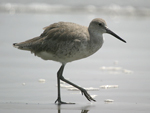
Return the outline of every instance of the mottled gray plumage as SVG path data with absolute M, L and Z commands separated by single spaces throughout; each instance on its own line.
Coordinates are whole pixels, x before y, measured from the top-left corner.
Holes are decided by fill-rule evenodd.
M 108 33 L 114 36 L 120 40 L 124 42 L 126 42 L 126 41 L 122 39 L 117 35 L 113 32 L 107 28 L 106 22 L 102 19 L 98 18 L 92 20 L 88 27 L 69 22 L 60 22 L 52 24 L 51 25 L 44 28 L 44 32 L 39 36 L 21 43 L 14 43 L 13 45 L 18 48 L 18 49 L 31 51 L 31 52 L 45 60 L 51 60 L 56 61 L 62 63 L 62 65 L 57 74 L 58 78 L 58 97 L 56 101 L 58 104 L 62 104 L 66 103 L 61 101 L 60 92 L 60 79 L 72 85 L 80 90 L 86 97 L 90 102 L 91 100 L 95 101 L 87 92 L 86 90 L 76 85 L 65 79 L 62 75 L 65 64 L 69 62 L 87 57 L 91 55 L 101 48 L 102 45 L 104 40 L 103 39 L 103 33 Z

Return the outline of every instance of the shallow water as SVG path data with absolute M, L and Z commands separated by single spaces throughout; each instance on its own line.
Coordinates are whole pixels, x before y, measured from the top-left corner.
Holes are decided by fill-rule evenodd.
M 130 17 L 115 17 L 103 15 L 93 14 L 86 15 L 86 14 L 32 14 L 12 14 L 0 13 L 0 32 L 1 30 L 0 46 L 0 112 L 23 112 L 21 113 L 30 112 L 58 112 L 66 113 L 70 112 L 74 113 L 101 112 L 137 112 L 148 113 L 150 110 L 150 101 L 149 103 L 150 95 L 150 70 L 149 72 L 150 64 L 150 47 L 149 43 L 150 39 L 149 37 L 150 21 L 149 17 L 142 18 Z M 44 61 L 41 59 L 26 51 L 21 51 L 13 48 L 12 43 L 24 41 L 39 35 L 43 32 L 42 28 L 52 23 L 60 21 L 69 21 L 88 26 L 89 22 L 96 17 L 100 17 L 106 20 L 108 27 L 120 36 L 127 41 L 127 45 L 121 42 L 110 35 L 104 34 L 105 42 L 102 48 L 96 53 L 88 58 L 70 63 L 66 66 L 64 73 L 64 77 L 77 84 L 86 88 L 92 87 L 95 88 L 99 88 L 99 90 L 91 91 L 87 91 L 92 95 L 96 95 L 95 99 L 98 102 L 88 102 L 85 97 L 81 95 L 79 91 L 70 91 L 66 88 L 62 88 L 62 100 L 69 102 L 75 102 L 75 105 L 66 105 L 58 106 L 53 103 L 57 97 L 56 74 L 61 64 L 51 61 Z M 100 87 L 102 85 L 118 85 L 118 88 L 110 88 L 104 89 Z M 115 101 L 109 103 L 103 102 L 107 99 L 111 99 Z M 104 67 L 113 67 L 113 69 L 105 70 L 101 69 Z M 39 82 L 39 79 L 46 79 L 44 83 Z M 116 67 L 119 67 L 124 70 L 117 70 Z M 129 72 L 123 71 L 128 70 Z

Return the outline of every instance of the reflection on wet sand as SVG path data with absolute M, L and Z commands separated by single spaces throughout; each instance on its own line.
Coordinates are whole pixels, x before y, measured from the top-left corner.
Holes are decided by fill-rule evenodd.
M 88 113 L 89 110 L 81 110 L 81 113 Z M 58 113 L 61 113 L 61 110 L 58 110 Z
M 81 110 L 81 113 L 88 113 L 89 110 Z M 58 109 L 58 113 L 61 113 L 61 109 Z
M 81 110 L 81 113 L 88 113 L 89 110 Z M 58 113 L 61 113 L 61 109 L 58 109 Z
M 92 106 L 90 105 L 86 105 L 88 106 L 81 107 L 80 105 L 81 109 L 79 108 L 77 108 L 81 110 L 82 111 L 78 113 L 88 113 L 88 112 Z M 58 113 L 61 113 L 61 110 L 65 110 L 64 109 L 61 105 L 57 105 Z
M 88 113 L 89 110 L 82 110 L 81 113 Z

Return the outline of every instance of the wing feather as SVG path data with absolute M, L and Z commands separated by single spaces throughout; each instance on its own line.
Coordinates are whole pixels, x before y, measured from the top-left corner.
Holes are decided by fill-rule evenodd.
M 26 50 L 30 50 L 30 51 L 35 53 L 42 51 L 46 51 L 50 52 L 55 53 L 58 51 L 63 50 L 67 50 L 68 46 L 70 48 L 76 47 L 77 48 L 82 44 L 80 43 L 85 41 L 83 40 L 88 40 L 89 36 L 88 32 L 85 30 L 88 30 L 87 28 L 85 29 L 85 27 L 77 24 L 68 22 L 61 22 L 52 24 L 51 25 L 44 28 L 45 29 L 42 34 L 38 37 L 32 38 L 34 39 L 27 40 L 27 41 L 16 44 L 13 45 L 17 47 L 20 49 Z M 83 29 L 80 28 L 84 27 Z

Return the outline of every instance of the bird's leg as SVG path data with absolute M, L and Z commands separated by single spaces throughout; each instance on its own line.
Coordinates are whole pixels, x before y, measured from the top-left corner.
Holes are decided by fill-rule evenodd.
M 64 69 L 65 64 L 64 66 L 63 64 L 58 72 L 59 79 L 60 79 L 65 82 L 75 87 L 81 91 L 82 95 L 84 94 L 84 95 L 89 101 L 93 100 L 91 101 L 95 101 L 87 92 L 84 88 L 80 87 L 73 83 L 65 79 L 62 74 Z M 59 90 L 59 92 L 60 92 L 60 91 Z
M 61 99 L 60 86 L 60 79 L 62 75 L 64 68 L 65 65 L 63 64 L 60 68 L 57 73 L 57 78 L 58 92 L 58 97 L 56 101 L 54 102 L 57 103 L 58 101 L 58 105 L 65 104 L 75 104 L 73 103 L 62 102 Z

